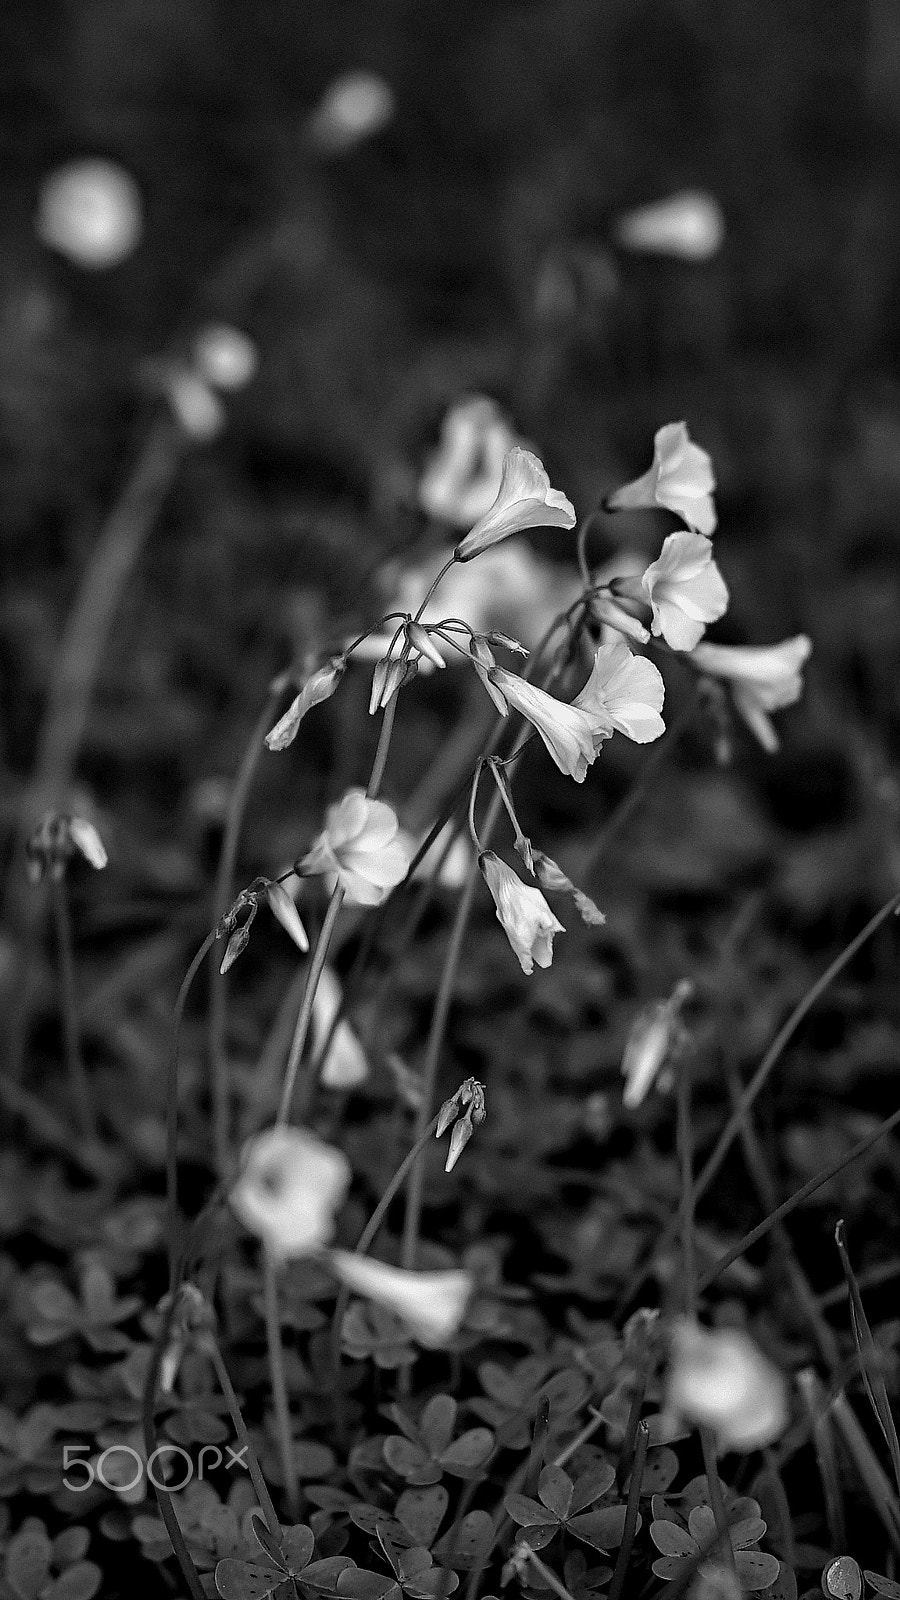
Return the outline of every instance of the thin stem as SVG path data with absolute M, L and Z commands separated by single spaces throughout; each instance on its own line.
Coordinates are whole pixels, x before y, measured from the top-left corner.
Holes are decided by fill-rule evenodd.
M 683 1286 L 684 1310 L 688 1317 L 695 1318 L 697 1310 L 697 1290 L 696 1253 L 694 1231 L 695 1223 L 695 1196 L 693 1176 L 693 1147 L 691 1117 L 691 1095 L 692 1065 L 690 1053 L 685 1052 L 677 1067 L 678 1079 L 677 1104 L 677 1141 L 681 1184 L 680 1227 L 683 1265 Z
M 699 1432 L 704 1465 L 706 1475 L 711 1507 L 714 1516 L 717 1533 L 716 1545 L 721 1547 L 722 1558 L 731 1571 L 736 1574 L 735 1558 L 718 1470 L 717 1452 L 714 1437 L 707 1427 L 699 1427 Z
M 541 1577 L 546 1585 L 550 1587 L 561 1600 L 574 1600 L 569 1591 L 553 1572 L 532 1549 L 528 1548 L 527 1555 L 529 1560 Z
M 263 747 L 263 742 L 281 697 L 281 688 L 269 690 L 265 704 L 251 732 L 229 800 L 226 823 L 215 881 L 212 922 L 217 927 L 233 901 L 235 870 L 240 834 L 249 794 Z M 217 1172 L 221 1177 L 228 1169 L 230 1150 L 229 1101 L 229 1073 L 227 1055 L 227 975 L 221 973 L 217 964 L 213 963 L 210 968 L 208 1050 L 213 1121 L 213 1138 Z
M 416 623 L 420 621 L 429 602 L 445 576 L 457 562 L 457 558 L 454 553 L 440 570 L 430 586 L 413 619 Z
M 608 1594 L 608 1600 L 621 1600 L 637 1528 L 640 1495 L 646 1462 L 649 1439 L 649 1430 L 646 1421 L 641 1421 L 638 1427 L 630 1482 L 627 1499 L 623 1536 Z
M 59 956 L 61 991 L 61 1006 L 66 1064 L 70 1087 L 81 1132 L 85 1139 L 94 1142 L 97 1137 L 96 1115 L 82 1053 L 74 963 L 73 940 L 66 879 L 64 875 L 52 884 L 51 893 Z
M 246 1449 L 248 1470 L 270 1533 L 275 1541 L 280 1544 L 282 1530 L 243 1417 L 240 1405 L 224 1360 L 215 1337 L 209 1332 L 204 1338 L 203 1347 L 210 1357 L 229 1410 L 241 1446 Z
M 293 1524 L 299 1520 L 300 1512 L 299 1494 L 293 1460 L 292 1427 L 287 1393 L 277 1291 L 277 1265 L 268 1250 L 264 1253 L 264 1301 L 268 1359 L 272 1388 L 278 1443 L 287 1506 Z
M 166 1091 L 166 1180 L 168 1259 L 170 1292 L 174 1292 L 179 1247 L 180 1221 L 177 1184 L 178 1166 L 178 1071 L 181 1028 L 186 1001 L 194 979 L 204 959 L 216 940 L 216 931 L 214 928 L 206 937 L 194 957 L 181 983 L 173 1012 L 172 1035 L 168 1065 Z
M 168 1344 L 177 1308 L 178 1295 L 172 1291 L 152 1345 L 149 1365 L 142 1398 L 142 1421 L 145 1450 L 148 1461 L 152 1459 L 157 1444 L 155 1418 L 155 1411 L 160 1369 L 164 1352 Z M 181 1529 L 171 1496 L 158 1482 L 155 1474 L 151 1473 L 150 1478 L 156 1502 L 192 1600 L 206 1600 L 206 1593 Z

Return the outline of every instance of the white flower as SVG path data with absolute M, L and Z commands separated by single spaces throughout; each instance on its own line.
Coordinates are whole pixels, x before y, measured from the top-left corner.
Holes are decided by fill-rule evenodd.
M 511 535 L 529 528 L 553 526 L 569 529 L 575 526 L 576 516 L 573 506 L 562 492 L 551 488 L 547 472 L 536 456 L 519 446 L 512 446 L 504 460 L 500 486 L 495 501 L 455 549 L 458 561 L 466 561 Z
M 633 1109 L 642 1104 L 681 1035 L 679 1012 L 692 993 L 692 984 L 687 980 L 680 980 L 667 1000 L 655 1002 L 643 1008 L 634 1019 L 624 1050 L 621 1071 L 625 1079 L 622 1101 L 626 1108 Z
M 68 830 L 72 843 L 84 859 L 93 867 L 98 870 L 105 868 L 108 862 L 107 852 L 98 831 L 94 825 L 85 819 L 77 816 L 71 816 L 68 820 Z
M 673 650 L 694 650 L 709 623 L 718 620 L 727 609 L 729 597 L 728 589 L 712 556 L 710 540 L 683 529 L 669 535 L 664 542 L 660 556 L 645 570 L 641 582 L 652 610 L 652 634 L 663 637 Z
M 491 398 L 475 395 L 450 408 L 443 421 L 438 448 L 428 461 L 419 486 L 419 502 L 426 514 L 457 528 L 468 529 L 491 508 L 499 492 L 506 453 L 519 441 L 497 403 Z
M 786 1383 L 783 1376 L 744 1331 L 729 1328 L 705 1329 L 691 1320 L 679 1319 L 672 1329 L 671 1356 L 665 1396 L 665 1411 L 685 1421 L 712 1429 L 721 1449 L 748 1452 L 772 1443 L 783 1432 L 788 1420 Z
M 176 419 L 188 437 L 198 443 L 209 443 L 223 430 L 227 419 L 225 410 L 217 394 L 199 373 L 189 369 L 174 366 L 161 373 L 162 385 Z
M 342 992 L 339 980 L 331 967 L 327 966 L 323 969 L 314 997 L 312 1019 L 315 1048 L 318 1053 L 330 1035 L 331 1041 L 321 1066 L 319 1080 L 325 1087 L 333 1089 L 351 1089 L 366 1081 L 369 1075 L 368 1061 L 354 1030 L 346 1018 L 342 1018 L 334 1025 L 342 1004 Z
M 41 241 L 83 268 L 101 270 L 118 265 L 137 249 L 143 229 L 143 208 L 139 189 L 131 175 L 116 163 L 103 159 L 84 159 L 70 162 L 50 173 L 41 186 L 36 219 L 36 230 Z
M 193 359 L 200 376 L 215 389 L 228 392 L 235 392 L 246 386 L 255 376 L 259 362 L 257 347 L 249 336 L 241 330 L 226 324 L 209 324 L 200 329 L 193 342 Z
M 399 833 L 399 824 L 393 809 L 384 802 L 368 798 L 361 788 L 353 788 L 326 810 L 326 826 L 297 867 L 302 876 L 326 874 L 337 880 L 351 903 L 369 906 L 379 905 L 405 877 L 412 857 L 409 847 Z
M 715 197 L 703 191 L 685 189 L 660 201 L 636 208 L 617 219 L 614 229 L 615 239 L 624 248 L 636 252 L 673 257 L 692 262 L 701 262 L 712 258 L 721 247 L 725 236 L 725 221 L 721 207 Z
M 646 473 L 608 497 L 605 503 L 606 510 L 665 508 L 682 517 L 688 527 L 706 536 L 712 536 L 717 523 L 713 494 L 715 483 L 711 459 L 707 452 L 690 440 L 684 421 L 665 425 L 655 434 L 653 463 Z
M 555 763 L 561 771 L 580 782 L 584 780 L 588 768 L 596 758 L 602 744 L 613 733 L 612 723 L 573 705 L 569 705 L 514 674 L 495 666 L 487 669 L 488 678 L 506 702 L 523 715 L 536 729 Z
M 354 1253 L 337 1250 L 331 1252 L 330 1261 L 336 1275 L 353 1291 L 390 1309 L 400 1316 L 420 1343 L 427 1346 L 441 1346 L 455 1334 L 462 1322 L 474 1285 L 472 1275 L 463 1270 L 428 1272 L 405 1271 Z
M 326 154 L 342 154 L 382 130 L 393 118 L 395 107 L 394 92 L 385 80 L 372 72 L 356 70 L 341 74 L 328 86 L 309 119 L 307 126 L 310 140 Z
M 554 935 L 566 930 L 554 914 L 540 890 L 525 885 L 513 870 L 492 851 L 487 850 L 479 855 L 479 865 L 486 883 L 495 903 L 497 917 L 525 974 L 532 975 L 535 961 L 540 968 L 548 968 L 552 961 Z
M 766 750 L 771 753 L 779 748 L 778 736 L 768 713 L 794 704 L 801 696 L 803 688 L 802 669 L 811 652 L 813 642 L 805 635 L 798 635 L 769 647 L 733 646 L 700 643 L 691 654 L 691 662 L 706 673 L 729 681 L 736 708 Z
M 329 699 L 336 691 L 346 666 L 346 660 L 341 656 L 335 656 L 310 675 L 299 693 L 276 724 L 266 736 L 265 743 L 270 751 L 280 751 L 292 743 L 298 731 L 300 722 L 312 707 Z
M 240 1175 L 229 1196 L 231 1206 L 245 1226 L 261 1238 L 270 1254 L 278 1260 L 310 1255 L 327 1245 L 333 1237 L 336 1213 L 344 1202 L 351 1178 L 351 1167 L 343 1154 L 303 1128 L 274 1127 L 252 1138 L 244 1148 Z
M 573 702 L 574 706 L 611 723 L 614 728 L 639 744 L 653 741 L 666 730 L 661 715 L 665 691 L 662 677 L 655 665 L 644 657 L 633 654 L 621 638 L 615 638 L 608 643 L 601 644 L 596 651 L 590 677 Z

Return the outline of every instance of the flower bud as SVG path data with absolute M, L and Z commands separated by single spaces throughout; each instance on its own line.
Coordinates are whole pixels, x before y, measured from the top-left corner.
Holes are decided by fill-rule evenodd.
M 98 870 L 105 868 L 108 862 L 107 853 L 96 827 L 88 821 L 72 815 L 69 819 L 69 833 L 73 844 L 82 857 L 93 867 Z
M 301 952 L 306 953 L 310 947 L 308 937 L 294 901 L 281 883 L 272 881 L 268 884 L 265 893 L 270 908 L 277 919 L 289 934 Z
M 444 669 L 446 665 L 443 655 L 426 630 L 417 621 L 412 621 L 406 625 L 405 632 L 410 644 L 423 656 L 439 669 Z
M 417 674 L 417 663 L 407 657 L 390 660 L 385 659 L 377 663 L 373 673 L 372 685 L 369 706 L 369 714 L 373 715 L 380 709 L 384 709 L 397 692 Z

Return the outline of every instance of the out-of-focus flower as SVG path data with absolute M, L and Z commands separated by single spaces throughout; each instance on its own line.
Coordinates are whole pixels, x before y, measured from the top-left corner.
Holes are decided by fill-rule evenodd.
M 765 647 L 719 645 L 701 642 L 691 654 L 691 662 L 703 672 L 729 682 L 735 706 L 765 750 L 773 754 L 779 747 L 779 738 L 768 713 L 796 703 L 803 691 L 802 669 L 812 650 L 812 641 L 805 635 L 798 635 L 771 646 Z
M 660 556 L 645 571 L 641 583 L 652 610 L 652 634 L 663 637 L 673 650 L 693 651 L 699 642 L 708 623 L 718 620 L 728 608 L 729 591 L 713 558 L 710 540 L 683 529 L 669 535 L 664 542 Z
M 252 381 L 258 369 L 259 357 L 255 343 L 244 331 L 226 324 L 209 324 L 200 329 L 194 339 L 192 352 L 195 366 L 201 377 L 214 388 L 226 392 L 236 392 Z
M 625 1047 L 621 1068 L 624 1078 L 623 1103 L 627 1109 L 634 1109 L 642 1103 L 663 1067 L 683 1038 L 680 1016 L 681 1009 L 693 992 L 693 985 L 687 980 L 680 980 L 667 1000 L 655 1002 L 643 1008 L 634 1019 Z
M 36 217 L 36 231 L 42 242 L 85 269 L 100 270 L 116 266 L 132 254 L 139 244 L 143 228 L 143 208 L 139 188 L 129 173 L 115 162 L 99 158 L 74 160 L 50 173 L 41 184 Z
M 441 887 L 451 890 L 461 889 L 467 880 L 473 859 L 467 833 L 463 830 L 455 833 L 453 822 L 447 822 L 412 874 L 415 881 L 430 878 L 439 860 L 440 864 L 437 881 Z M 413 843 L 413 850 L 417 850 L 422 841 L 418 840 Z M 424 838 L 430 830 L 424 830 Z
M 409 847 L 400 835 L 397 816 L 387 803 L 367 797 L 361 788 L 353 788 L 326 810 L 326 825 L 296 869 L 300 876 L 325 874 L 337 879 L 350 903 L 371 906 L 379 905 L 406 875 L 411 858 Z
M 390 85 L 376 73 L 362 70 L 354 70 L 340 75 L 327 87 L 306 125 L 310 141 L 325 154 L 343 154 L 379 132 L 392 120 L 395 110 L 395 98 Z
M 540 968 L 548 968 L 552 961 L 554 935 L 566 930 L 554 914 L 540 890 L 525 885 L 514 871 L 491 850 L 480 853 L 479 866 L 495 904 L 497 916 L 525 975 L 532 975 L 535 961 Z
M 688 261 L 701 262 L 711 259 L 721 248 L 725 235 L 725 221 L 722 209 L 715 197 L 704 191 L 686 189 L 657 202 L 639 207 L 622 215 L 614 224 L 614 239 L 625 249 L 641 253 L 669 256 Z
M 488 669 L 487 676 L 507 704 L 521 713 L 535 728 L 559 769 L 579 782 L 584 780 L 588 767 L 593 763 L 605 739 L 611 736 L 613 729 L 610 721 L 601 724 L 599 717 L 575 706 L 569 705 L 514 674 L 496 666 Z
M 691 441 L 685 422 L 665 424 L 655 434 L 653 463 L 645 474 L 611 494 L 604 503 L 607 511 L 665 508 L 680 516 L 688 527 L 705 536 L 711 536 L 716 529 L 717 519 L 713 496 L 715 481 L 710 454 Z
M 242 1224 L 261 1238 L 270 1254 L 279 1261 L 313 1254 L 329 1243 L 334 1233 L 336 1212 L 342 1207 L 351 1179 L 351 1170 L 345 1155 L 304 1129 L 295 1127 L 273 1127 L 250 1140 L 243 1150 L 240 1176 L 230 1192 L 229 1201 Z
M 441 1139 L 449 1126 L 453 1127 L 445 1166 L 446 1173 L 452 1171 L 474 1131 L 474 1127 L 483 1123 L 486 1117 L 486 1111 L 483 1085 L 472 1076 L 464 1081 L 450 1098 L 442 1104 L 435 1133 L 437 1139 Z
M 662 677 L 655 665 L 644 657 L 633 654 L 623 640 L 616 639 L 597 648 L 590 676 L 572 704 L 602 721 L 606 721 L 633 741 L 641 744 L 655 740 L 666 730 L 661 714 L 665 691 Z
M 500 487 L 494 502 L 455 549 L 458 561 L 468 561 L 493 545 L 518 532 L 531 528 L 551 526 L 572 529 L 577 519 L 574 508 L 563 493 L 552 488 L 546 471 L 536 456 L 519 446 L 512 446 L 504 459 Z
M 530 858 L 529 865 L 541 888 L 551 893 L 564 893 L 572 899 L 583 921 L 590 926 L 602 926 L 606 920 L 605 916 L 592 899 L 574 884 L 553 859 L 540 850 L 532 850 L 529 846 L 528 854 Z
M 368 1060 L 350 1023 L 344 1017 L 337 1021 L 342 1003 L 342 992 L 339 980 L 331 967 L 327 966 L 323 969 L 314 997 L 312 1019 L 315 1050 L 320 1051 L 330 1034 L 331 1040 L 320 1068 L 319 1081 L 327 1088 L 343 1090 L 354 1088 L 369 1077 Z
M 223 430 L 227 419 L 225 410 L 216 392 L 199 373 L 189 368 L 171 367 L 162 373 L 162 386 L 176 419 L 188 437 L 198 443 L 209 443 Z
M 47 876 L 55 883 L 62 879 L 69 861 L 77 854 L 97 870 L 105 868 L 108 862 L 107 853 L 97 828 L 84 818 L 55 812 L 48 812 L 31 835 L 26 846 L 27 871 L 32 882 L 37 883 Z
M 665 1411 L 673 1416 L 714 1431 L 720 1449 L 748 1452 L 772 1443 L 783 1431 L 788 1421 L 787 1390 L 783 1374 L 773 1365 L 744 1331 L 726 1328 L 706 1329 L 689 1319 L 679 1319 L 672 1329 L 670 1363 L 666 1384 Z
M 393 1311 L 401 1317 L 417 1340 L 423 1345 L 436 1347 L 445 1343 L 455 1334 L 462 1322 L 475 1284 L 471 1274 L 463 1270 L 419 1272 L 392 1267 L 359 1254 L 336 1250 L 331 1252 L 330 1261 L 336 1276 L 353 1291 Z
M 461 401 L 449 409 L 442 424 L 438 447 L 427 463 L 419 487 L 419 502 L 426 514 L 457 528 L 468 529 L 491 508 L 500 489 L 504 460 L 510 449 L 520 442 L 496 401 L 488 397 L 475 395 Z
M 301 721 L 312 707 L 327 700 L 335 693 L 346 667 L 346 659 L 339 655 L 333 657 L 308 677 L 301 690 L 276 724 L 266 736 L 265 743 L 270 751 L 280 751 L 292 743 L 297 734 Z

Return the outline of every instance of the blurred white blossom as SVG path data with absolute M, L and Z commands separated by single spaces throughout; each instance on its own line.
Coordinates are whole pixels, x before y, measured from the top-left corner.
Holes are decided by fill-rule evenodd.
M 438 446 L 427 462 L 419 486 L 419 503 L 427 515 L 461 529 L 470 529 L 492 506 L 500 489 L 504 460 L 509 450 L 520 441 L 495 400 L 475 394 L 448 409 L 443 421 Z
M 356 1087 L 369 1077 L 369 1065 L 361 1044 L 347 1018 L 338 1019 L 342 1001 L 342 989 L 339 979 L 331 967 L 326 965 L 322 971 L 313 1002 L 312 1022 L 314 1045 L 317 1054 L 331 1035 L 331 1040 L 319 1071 L 319 1080 L 326 1088 L 346 1090 Z
M 439 1346 L 446 1343 L 456 1332 L 461 1324 L 474 1287 L 472 1275 L 464 1270 L 429 1272 L 409 1271 L 382 1263 L 359 1254 L 336 1250 L 331 1252 L 330 1260 L 335 1273 L 344 1284 L 355 1292 L 393 1311 L 402 1318 L 418 1341 L 425 1346 Z
M 746 1332 L 727 1328 L 706 1329 L 690 1319 L 679 1319 L 672 1328 L 670 1362 L 665 1391 L 665 1411 L 677 1419 L 713 1430 L 720 1450 L 752 1451 L 772 1443 L 783 1431 L 788 1421 L 787 1388 L 783 1374 L 766 1357 Z
M 334 1233 L 336 1213 L 343 1204 L 351 1179 L 351 1169 L 345 1155 L 303 1128 L 275 1126 L 252 1138 L 244 1148 L 239 1176 L 229 1195 L 230 1205 L 246 1228 L 261 1238 L 272 1257 L 281 1260 L 313 1254 L 329 1243 Z
M 116 266 L 132 254 L 139 244 L 143 229 L 143 208 L 140 192 L 134 178 L 117 163 L 101 158 L 73 160 L 47 174 L 40 188 L 35 227 L 42 242 L 85 269 L 100 270 Z
M 768 713 L 794 704 L 803 692 L 802 670 L 812 650 L 812 641 L 805 635 L 798 635 L 766 647 L 720 645 L 702 642 L 695 647 L 690 659 L 703 672 L 728 681 L 736 708 L 766 751 L 773 754 L 779 747 L 779 738 Z
M 326 154 L 346 153 L 387 126 L 393 118 L 395 111 L 395 97 L 392 89 L 385 79 L 371 71 L 353 70 L 340 75 L 329 84 L 307 121 L 307 131 L 311 142 Z
M 226 324 L 209 324 L 200 329 L 194 339 L 192 352 L 195 366 L 200 376 L 215 389 L 227 392 L 237 391 L 246 386 L 256 374 L 259 363 L 258 350 L 253 340 L 241 330 Z
M 692 262 L 701 262 L 711 259 L 720 249 L 725 239 L 725 219 L 721 206 L 713 195 L 701 190 L 683 190 L 659 201 L 636 208 L 620 216 L 614 224 L 614 236 L 618 244 L 629 251 L 673 257 Z

